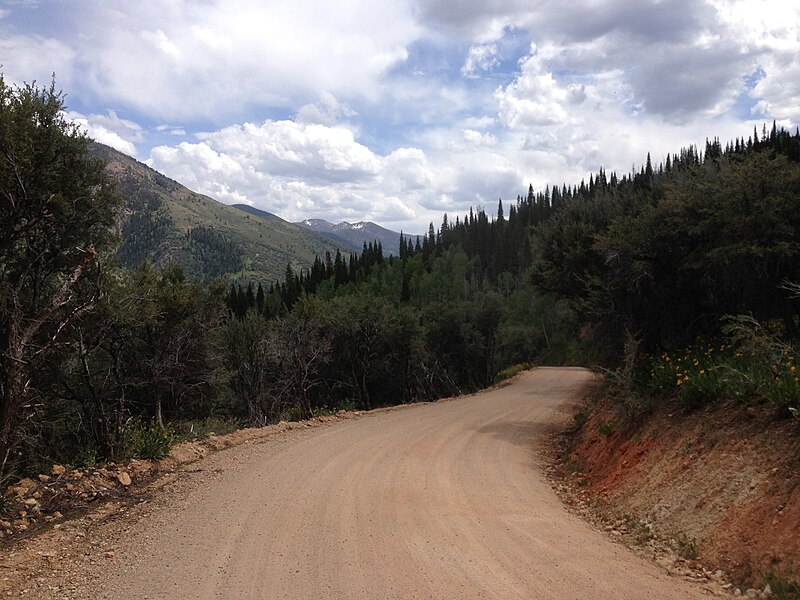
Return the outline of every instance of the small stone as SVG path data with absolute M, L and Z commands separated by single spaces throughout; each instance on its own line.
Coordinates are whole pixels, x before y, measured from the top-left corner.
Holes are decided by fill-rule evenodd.
M 9 487 L 9 492 L 14 494 L 19 497 L 23 497 L 33 490 L 37 487 L 37 483 L 32 480 L 28 478 L 25 478 L 16 483 L 14 486 Z
M 39 505 L 39 501 L 35 498 L 29 498 L 24 501 L 25 505 L 32 508 L 37 506 Z
M 122 471 L 124 472 L 119 473 L 117 476 L 118 481 L 124 486 L 128 486 L 132 483 L 130 475 L 126 472 Z
M 110 559 L 114 557 L 115 552 L 110 550 L 105 552 L 104 553 L 104 557 L 108 559 Z
M 65 473 L 66 472 L 66 468 L 65 467 L 61 465 L 56 464 L 52 466 L 52 471 L 51 469 L 52 474 L 57 476 Z
M 41 474 L 38 477 L 41 482 L 45 483 L 49 482 L 51 478 L 49 475 Z
M 771 587 L 768 583 L 764 588 L 761 594 L 762 599 L 763 598 L 768 598 L 772 596 L 772 592 Z
M 0 528 L 6 529 L 10 529 L 12 525 L 11 522 L 10 522 L 6 520 L 0 520 Z

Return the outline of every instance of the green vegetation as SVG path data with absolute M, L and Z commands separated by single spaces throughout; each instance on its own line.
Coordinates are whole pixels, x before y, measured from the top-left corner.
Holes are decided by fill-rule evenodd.
M 694 408 L 713 400 L 728 399 L 746 402 L 755 399 L 767 400 L 777 407 L 794 408 L 800 403 L 800 380 L 795 365 L 796 353 L 789 343 L 782 342 L 779 347 L 773 346 L 779 339 L 771 336 L 759 340 L 756 346 L 731 341 L 715 344 L 713 339 L 710 343 L 691 346 L 674 353 L 664 352 L 656 357 L 644 356 L 638 375 L 640 388 L 653 397 L 664 397 L 675 396 L 688 408 Z M 749 327 L 757 332 L 762 327 L 754 321 Z
M 213 435 L 222 435 L 233 432 L 245 426 L 244 422 L 231 418 L 212 415 L 200 419 L 183 421 L 179 424 L 180 428 L 177 432 L 178 438 L 182 440 L 192 440 L 201 439 Z
M 572 301 L 583 324 L 584 346 L 597 363 L 614 367 L 612 390 L 627 413 L 646 411 L 657 398 L 677 397 L 689 408 L 720 399 L 765 399 L 793 414 L 800 403 L 794 364 L 800 307 L 796 282 L 800 279 L 800 131 L 792 135 L 774 127 L 722 148 L 718 141 L 708 142 L 702 155 L 696 148 L 685 149 L 654 169 L 649 160 L 642 170 L 620 180 L 600 172 L 534 233 L 534 282 L 540 288 Z
M 164 428 L 154 421 L 144 424 L 138 421 L 132 421 L 126 425 L 124 445 L 125 449 L 125 456 L 149 459 L 161 459 L 168 455 L 171 448 L 178 437 L 171 428 Z
M 46 403 L 33 381 L 52 364 L 54 355 L 60 350 L 67 330 L 100 302 L 102 295 L 102 251 L 111 244 L 116 202 L 100 163 L 86 157 L 89 141 L 65 120 L 62 111 L 62 98 L 53 85 L 43 90 L 34 86 L 9 87 L 0 74 L 0 254 L 0 478 L 22 462 L 18 447 L 31 434 L 23 429 L 25 424 L 38 423 L 36 415 Z
M 497 373 L 494 378 L 496 382 L 497 382 L 512 378 L 520 373 L 529 369 L 533 366 L 529 363 L 522 364 L 517 364 L 502 370 Z
M 771 594 L 770 598 L 777 600 L 800 600 L 800 579 L 785 574 L 771 569 L 764 577 L 766 583 L 770 586 Z
M 666 398 L 678 398 L 689 408 L 719 398 L 764 399 L 790 415 L 800 410 L 795 368 L 800 270 L 800 135 L 777 130 L 726 146 L 710 142 L 702 155 L 694 147 L 621 178 L 601 171 L 578 186 L 533 190 L 487 215 L 482 209 L 448 219 L 413 242 L 401 236 L 398 256 L 384 257 L 381 242 L 365 243 L 360 253 L 344 254 L 291 224 L 218 204 L 109 149 L 94 145 L 90 152 L 107 160 L 106 170 L 89 156 L 89 141 L 62 119 L 61 96 L 52 89 L 8 87 L 0 80 L 0 355 L 2 370 L 0 480 L 55 464 L 84 464 L 129 456 L 161 456 L 175 439 L 222 432 L 237 424 L 262 425 L 275 421 L 431 399 L 477 390 L 536 364 L 598 364 L 607 368 L 625 417 L 639 414 Z M 107 175 L 112 174 L 125 205 L 120 212 Z M 115 249 L 113 232 L 121 230 L 122 240 Z

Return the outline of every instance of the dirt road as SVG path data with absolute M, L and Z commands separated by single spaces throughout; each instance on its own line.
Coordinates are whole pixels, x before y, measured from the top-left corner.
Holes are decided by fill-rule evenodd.
M 103 598 L 438 599 L 700 598 L 700 592 L 639 558 L 566 511 L 542 475 L 536 448 L 556 421 L 561 420 L 591 375 L 580 369 L 538 369 L 511 385 L 466 398 L 375 414 L 314 429 L 299 431 L 263 444 L 229 449 L 204 460 L 191 494 L 136 525 L 104 575 L 104 589 L 94 590 Z

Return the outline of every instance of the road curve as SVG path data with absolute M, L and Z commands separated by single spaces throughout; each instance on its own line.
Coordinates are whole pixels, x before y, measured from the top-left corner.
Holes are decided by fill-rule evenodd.
M 188 498 L 135 525 L 97 595 L 104 598 L 395 599 L 666 599 L 703 597 L 697 589 L 664 574 L 566 511 L 541 472 L 535 447 L 570 407 L 592 376 L 581 369 L 536 369 L 510 385 L 468 397 L 384 412 L 301 432 L 258 445 L 244 446 L 219 453 L 203 461 L 203 481 Z

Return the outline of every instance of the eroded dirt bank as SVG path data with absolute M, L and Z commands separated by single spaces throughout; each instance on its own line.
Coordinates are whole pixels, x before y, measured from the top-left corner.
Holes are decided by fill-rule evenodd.
M 658 406 L 652 415 L 635 420 L 623 419 L 607 401 L 595 398 L 580 410 L 578 421 L 586 420 L 581 428 L 562 436 L 558 475 L 591 504 L 593 510 L 610 523 L 623 523 L 624 534 L 641 547 L 654 534 L 666 541 L 693 566 L 725 571 L 726 576 L 743 590 L 747 587 L 764 588 L 764 575 L 770 571 L 796 576 L 800 567 L 800 423 L 793 419 L 778 418 L 775 409 L 767 404 L 745 408 L 735 402 L 710 406 L 688 413 L 675 401 Z

